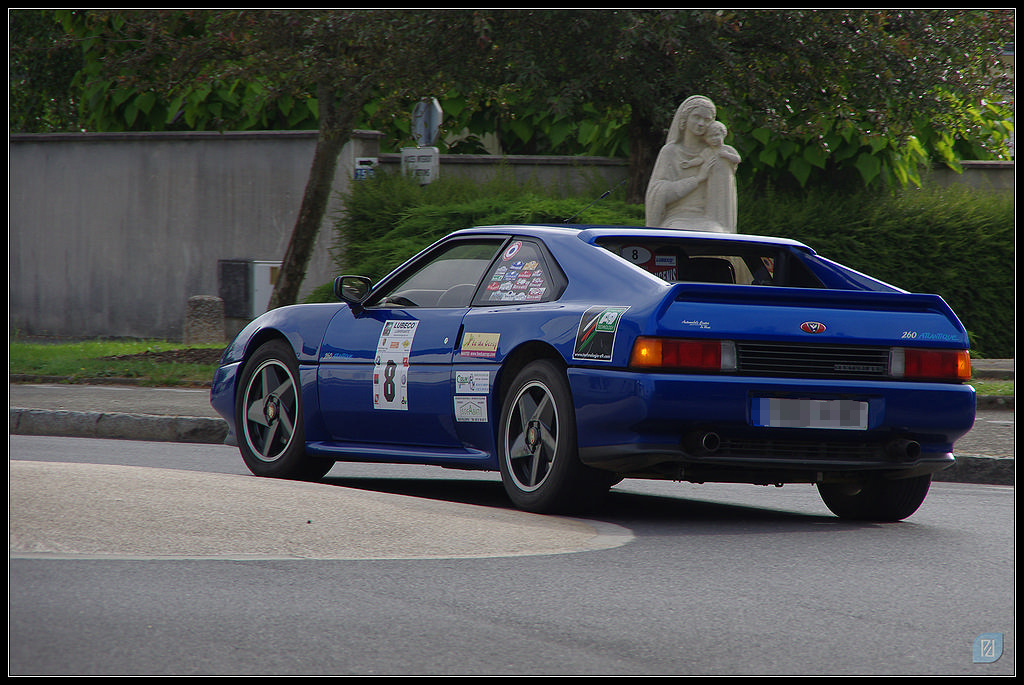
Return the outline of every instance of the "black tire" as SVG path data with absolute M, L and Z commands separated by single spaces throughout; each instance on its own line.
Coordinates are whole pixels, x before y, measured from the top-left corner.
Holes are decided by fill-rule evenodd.
M 291 347 L 283 341 L 276 340 L 261 345 L 245 364 L 241 374 L 235 406 L 236 425 L 240 452 L 246 465 L 252 473 L 259 476 L 305 480 L 319 480 L 332 468 L 333 461 L 311 458 L 306 454 L 301 392 L 297 359 Z
M 529 364 L 516 376 L 504 400 L 499 427 L 499 458 L 502 481 L 508 496 L 518 508 L 537 513 L 566 513 L 591 508 L 599 502 L 614 480 L 613 474 L 586 467 L 578 459 L 574 410 L 567 380 L 563 372 L 551 362 L 541 360 Z
M 902 520 L 910 516 L 920 507 L 930 489 L 931 475 L 924 475 L 911 478 L 891 480 L 878 477 L 867 479 L 858 484 L 822 483 L 818 485 L 819 494 L 827 507 L 840 518 L 863 521 L 890 522 Z

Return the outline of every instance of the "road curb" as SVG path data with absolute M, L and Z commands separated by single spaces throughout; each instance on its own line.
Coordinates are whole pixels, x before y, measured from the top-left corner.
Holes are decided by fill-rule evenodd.
M 955 464 L 951 467 L 933 475 L 933 482 L 950 482 L 1013 486 L 1015 482 L 1014 458 L 1004 458 L 967 456 L 957 455 Z
M 976 399 L 977 410 L 1008 410 L 1013 411 L 1015 408 L 1015 396 L 978 396 Z
M 201 417 L 175 416 L 159 416 L 127 413 L 97 412 L 11 408 L 9 414 L 11 434 L 138 440 L 145 441 L 222 444 L 227 434 L 227 424 L 224 420 Z

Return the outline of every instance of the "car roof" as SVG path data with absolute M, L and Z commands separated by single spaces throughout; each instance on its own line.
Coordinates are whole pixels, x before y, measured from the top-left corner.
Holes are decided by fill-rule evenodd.
M 634 226 L 589 225 L 567 224 L 527 224 L 521 225 L 503 224 L 505 225 L 481 226 L 458 231 L 453 235 L 491 233 L 529 235 L 540 238 L 547 236 L 575 236 L 585 242 L 592 244 L 603 238 L 668 239 L 686 238 L 691 239 L 734 241 L 750 243 L 760 243 L 792 247 L 813 253 L 813 249 L 801 242 L 786 238 L 745 234 L 731 234 Z

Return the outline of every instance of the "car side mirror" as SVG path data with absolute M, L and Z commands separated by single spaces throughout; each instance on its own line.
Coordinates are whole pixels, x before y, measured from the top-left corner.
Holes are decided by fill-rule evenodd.
M 340 276 L 335 279 L 334 284 L 334 294 L 339 299 L 352 305 L 359 305 L 367 298 L 372 286 L 372 282 L 369 278 L 362 276 Z

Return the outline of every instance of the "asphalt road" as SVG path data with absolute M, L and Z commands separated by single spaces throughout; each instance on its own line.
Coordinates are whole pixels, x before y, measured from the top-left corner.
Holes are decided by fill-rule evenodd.
M 905 522 L 886 525 L 850 524 L 830 516 L 812 486 L 704 485 L 627 481 L 616 487 L 599 517 L 543 517 L 510 509 L 496 477 L 424 467 L 337 465 L 322 485 L 269 481 L 247 476 L 234 449 L 213 445 L 11 436 L 9 471 L 9 673 L 13 675 L 541 675 L 855 675 L 1007 675 L 1015 673 L 1014 488 L 1006 486 L 937 482 L 922 508 Z M 1001 634 L 1002 655 L 991 663 L 975 663 L 972 646 L 981 634 Z

